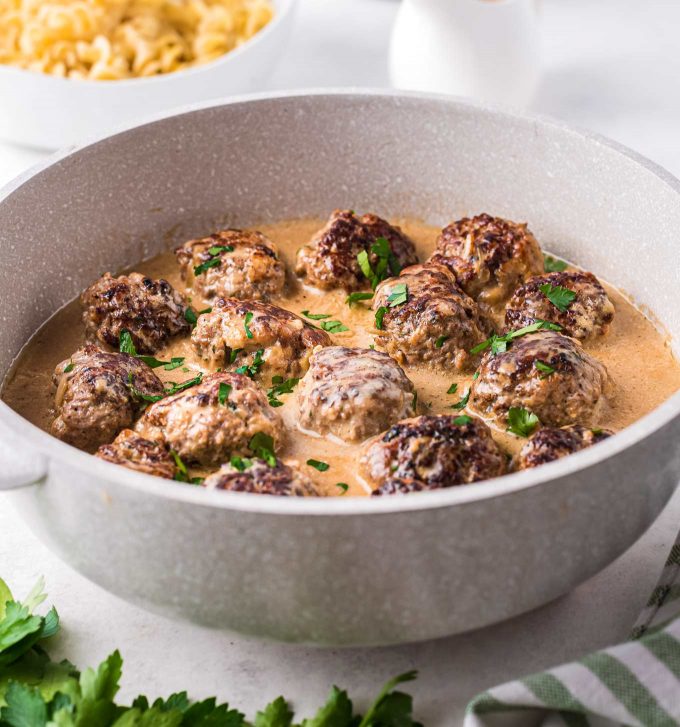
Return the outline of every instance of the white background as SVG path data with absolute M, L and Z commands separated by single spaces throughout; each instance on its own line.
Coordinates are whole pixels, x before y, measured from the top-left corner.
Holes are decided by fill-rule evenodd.
M 416 667 L 422 676 L 412 687 L 418 716 L 429 726 L 459 724 L 465 703 L 478 691 L 513 677 L 551 666 L 624 638 L 654 583 L 680 524 L 680 495 L 676 497 L 646 536 L 606 571 L 558 601 L 535 612 L 481 632 L 413 646 L 387 649 L 333 651 L 258 642 L 154 617 L 103 592 L 57 561 L 16 519 L 5 498 L 0 498 L 0 575 L 22 596 L 40 573 L 47 577 L 49 593 L 61 612 L 65 631 L 51 646 L 55 656 L 67 656 L 81 666 L 94 664 L 118 647 L 125 657 L 123 697 L 146 691 L 151 697 L 186 688 L 194 698 L 215 694 L 249 713 L 283 692 L 305 716 L 322 701 L 332 682 L 348 688 L 360 703 L 370 697 L 385 678 Z M 677 40 L 680 23 L 680 2 L 671 0 L 545 0 L 542 11 L 545 76 L 533 109 L 605 134 L 637 150 L 680 176 L 680 47 Z M 297 25 L 289 48 L 267 88 L 277 89 L 326 86 L 387 86 L 386 53 L 390 27 L 397 5 L 393 0 L 302 0 Z M 0 185 L 44 156 L 0 144 Z

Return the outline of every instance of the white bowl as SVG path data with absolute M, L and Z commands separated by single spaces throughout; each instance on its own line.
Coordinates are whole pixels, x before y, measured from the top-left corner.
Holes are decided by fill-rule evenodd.
M 251 39 L 238 48 L 210 63 L 185 70 L 153 77 L 112 81 L 86 81 L 66 79 L 0 64 L 0 139 L 31 147 L 51 150 L 80 143 L 92 136 L 99 136 L 132 124 L 148 116 L 164 112 L 174 107 L 256 90 L 273 70 L 288 37 L 297 0 L 273 0 L 276 11 L 274 19 Z

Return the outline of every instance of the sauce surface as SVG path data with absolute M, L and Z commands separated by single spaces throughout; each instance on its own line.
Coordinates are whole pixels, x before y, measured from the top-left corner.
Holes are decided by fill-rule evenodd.
M 585 343 L 584 348 L 605 364 L 613 382 L 613 391 L 595 426 L 620 430 L 654 409 L 680 388 L 680 367 L 664 337 L 642 313 L 614 287 L 602 282 L 616 310 L 612 325 L 607 334 Z M 68 304 L 43 325 L 25 346 L 4 385 L 2 397 L 7 404 L 32 423 L 48 431 L 54 416 L 54 389 L 51 379 L 55 366 L 74 352 L 85 342 L 81 308 L 77 300 Z M 370 347 L 376 332 L 369 301 L 348 306 L 345 300 L 347 295 L 343 290 L 322 291 L 300 284 L 293 273 L 296 252 L 324 224 L 324 220 L 306 219 L 254 227 L 273 240 L 288 271 L 286 294 L 271 302 L 301 315 L 303 310 L 327 314 L 346 325 L 350 331 L 330 335 L 334 345 Z M 371 491 L 357 474 L 358 460 L 364 444 L 349 444 L 336 439 L 303 432 L 297 427 L 296 393 L 280 396 L 285 405 L 278 409 L 288 430 L 279 456 L 285 460 L 296 460 L 326 495 L 366 495 Z M 447 372 L 421 365 L 403 367 L 417 389 L 419 414 L 452 414 L 451 405 L 457 402 L 471 382 L 472 373 Z M 186 294 L 194 310 L 200 311 L 210 305 L 184 286 L 174 254 L 168 252 L 134 266 L 133 270 L 155 278 L 165 278 L 178 290 Z M 154 372 L 165 382 L 186 380 L 199 371 L 207 373 L 211 370 L 193 351 L 189 338 L 175 339 L 154 355 L 165 361 L 174 356 L 184 356 L 187 373 L 180 368 L 170 372 L 158 367 Z M 411 219 L 394 220 L 416 244 L 419 260 L 424 261 L 433 250 L 439 229 Z M 502 448 L 513 454 L 527 441 L 493 428 L 493 434 Z M 310 458 L 330 463 L 329 469 L 322 473 L 304 464 Z M 458 384 L 457 394 L 446 393 L 453 382 Z M 204 471 L 195 468 L 191 474 L 204 476 Z M 349 487 L 346 493 L 336 483 L 346 483 Z M 270 381 L 261 381 L 268 388 Z

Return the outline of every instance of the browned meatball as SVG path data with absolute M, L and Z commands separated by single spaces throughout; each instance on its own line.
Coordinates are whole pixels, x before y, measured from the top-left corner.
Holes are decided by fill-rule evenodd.
M 378 486 L 393 478 L 412 480 L 443 487 L 465 484 L 499 476 L 506 472 L 507 459 L 492 437 L 488 426 L 480 420 L 467 416 L 444 415 L 432 416 L 426 415 L 398 422 L 367 446 L 360 463 L 361 469 L 367 481 Z
M 86 451 L 94 451 L 99 445 L 111 442 L 119 431 L 132 425 L 136 416 L 145 405 L 144 396 L 160 396 L 164 393 L 163 385 L 150 368 L 139 359 L 127 354 L 105 352 L 92 345 L 87 345 L 57 366 L 53 376 L 53 381 L 56 387 L 55 404 L 56 417 L 51 426 L 51 434 Z
M 572 425 L 560 428 L 547 427 L 538 430 L 522 448 L 514 463 L 515 469 L 524 469 L 536 467 L 556 460 L 591 446 L 612 436 L 614 432 L 610 430 L 589 428 L 579 425 Z
M 113 443 L 100 446 L 95 456 L 115 464 L 121 465 L 133 470 L 168 479 L 173 479 L 176 473 L 177 468 L 173 458 L 163 444 L 145 439 L 130 429 L 124 429 L 116 438 Z
M 430 262 L 447 265 L 454 273 L 461 287 L 485 309 L 498 312 L 516 288 L 527 278 L 543 272 L 543 259 L 539 244 L 526 225 L 491 216 L 486 213 L 472 218 L 464 218 L 450 224 L 443 229 L 438 239 L 435 253 L 430 257 Z
M 547 274 L 530 278 L 525 284 L 516 290 L 506 307 L 505 320 L 508 330 L 518 329 L 531 324 L 537 319 L 547 320 L 559 324 L 566 335 L 583 340 L 606 333 L 614 315 L 614 307 L 602 285 L 592 273 L 579 271 L 568 272 L 566 271 Z M 551 302 L 549 295 L 554 298 L 556 302 Z M 555 290 L 561 288 L 566 290 Z
M 477 304 L 459 288 L 452 273 L 445 266 L 433 265 L 416 265 L 404 269 L 398 277 L 388 279 L 378 286 L 373 301 L 373 311 L 382 311 L 382 334 L 376 337 L 376 344 L 401 363 L 411 364 L 424 362 L 446 367 L 452 366 L 459 370 L 467 367 L 471 360 L 469 350 L 488 337 L 491 331 L 490 326 L 480 314 Z
M 307 371 L 311 354 L 315 347 L 330 345 L 331 341 L 327 333 L 312 326 L 293 313 L 268 303 L 228 299 L 217 301 L 211 312 L 200 316 L 191 337 L 194 348 L 203 359 L 214 365 L 233 369 L 243 366 L 251 366 L 256 357 L 261 366 L 256 366 L 264 378 L 278 375 L 286 377 L 300 377 Z
M 183 296 L 179 293 L 165 280 L 154 280 L 139 273 L 114 277 L 107 273 L 81 294 L 80 301 L 84 309 L 83 320 L 88 337 L 117 348 L 121 334 L 125 329 L 129 332 L 139 353 L 151 354 L 158 350 L 172 336 L 189 333 L 191 327 L 184 316 L 187 304 Z
M 259 459 L 238 461 L 238 468 L 230 463 L 224 464 L 218 471 L 206 478 L 203 486 L 213 489 L 281 496 L 319 496 L 320 494 L 312 480 L 295 467 L 277 460 L 274 467 Z
M 218 298 L 229 298 L 267 300 L 282 293 L 285 283 L 285 268 L 279 257 L 274 243 L 261 232 L 232 229 L 227 229 L 204 238 L 189 241 L 175 250 L 182 277 L 196 294 L 208 301 Z
M 479 377 L 472 382 L 468 408 L 482 416 L 494 419 L 505 424 L 510 407 L 523 408 L 535 414 L 543 425 L 562 426 L 580 421 L 589 423 L 596 419 L 609 387 L 609 379 L 605 366 L 584 351 L 577 341 L 554 331 L 539 331 L 516 339 L 510 343 L 507 351 L 494 355 L 490 352 L 485 355 L 479 367 Z
M 323 289 L 343 288 L 349 291 L 368 287 L 368 281 L 361 269 L 357 257 L 361 251 L 369 252 L 369 260 L 374 270 L 380 258 L 370 249 L 379 238 L 387 240 L 391 250 L 390 267 L 392 274 L 397 275 L 401 267 L 417 263 L 414 243 L 402 231 L 374 214 L 366 214 L 358 218 L 353 211 L 334 210 L 327 224 L 297 253 L 296 272 L 314 286 Z
M 323 434 L 331 434 L 345 441 L 360 441 L 381 431 L 400 419 L 414 415 L 416 400 L 413 385 L 399 365 L 385 353 L 367 349 L 334 346 L 320 349 L 311 356 L 309 369 L 298 387 L 298 401 L 300 409 L 300 423 L 302 427 Z
M 134 429 L 144 437 L 156 441 L 164 442 L 187 463 L 196 463 L 208 466 L 217 466 L 233 455 L 252 455 L 249 445 L 255 434 L 261 433 L 270 437 L 276 442 L 280 439 L 282 432 L 281 420 L 275 410 L 269 406 L 265 391 L 247 377 L 239 374 L 221 372 L 204 377 L 201 383 L 169 396 L 149 406 Z
M 415 479 L 399 478 L 389 478 L 377 488 L 372 491 L 371 496 L 375 497 L 379 496 L 398 495 L 409 494 L 414 492 L 429 491 L 441 489 L 441 485 L 435 484 L 428 484 Z

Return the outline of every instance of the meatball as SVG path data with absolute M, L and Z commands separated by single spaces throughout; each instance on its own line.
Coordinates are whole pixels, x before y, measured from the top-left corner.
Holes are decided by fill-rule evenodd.
M 402 478 L 389 478 L 377 488 L 372 491 L 371 496 L 375 497 L 380 496 L 409 494 L 414 492 L 429 491 L 441 489 L 441 486 L 436 484 L 427 484 L 418 480 Z
M 452 273 L 446 267 L 435 265 L 416 265 L 404 269 L 398 277 L 388 279 L 378 286 L 373 301 L 373 309 L 384 313 L 381 324 L 382 334 L 376 337 L 376 344 L 400 362 L 408 364 L 423 362 L 459 369 L 465 369 L 470 363 L 469 350 L 487 338 L 492 329 L 480 314 L 477 304 L 459 288 Z
M 398 422 L 366 447 L 359 466 L 368 482 L 380 486 L 390 479 L 416 480 L 422 483 L 444 487 L 466 484 L 499 476 L 506 472 L 507 459 L 494 440 L 487 425 L 480 420 L 467 416 L 442 415 L 434 416 L 426 415 Z
M 175 250 L 182 277 L 196 294 L 208 301 L 218 298 L 229 298 L 267 300 L 282 293 L 285 283 L 285 268 L 279 257 L 274 243 L 261 232 L 227 229 L 204 238 L 189 241 Z
M 319 492 L 312 480 L 293 466 L 277 460 L 275 465 L 271 466 L 259 459 L 241 460 L 238 467 L 231 463 L 225 464 L 215 473 L 206 478 L 204 486 L 210 489 L 214 489 L 282 496 L 319 496 Z
M 351 211 L 335 210 L 327 223 L 297 255 L 296 272 L 314 286 L 323 289 L 343 288 L 348 291 L 366 288 L 368 281 L 361 269 L 357 256 L 363 251 L 368 252 L 371 265 L 375 270 L 380 258 L 372 248 L 380 237 L 388 241 L 391 254 L 388 261 L 392 274 L 397 275 L 402 266 L 411 265 L 417 262 L 414 243 L 401 230 L 375 215 L 368 214 L 358 217 Z
M 582 340 L 605 334 L 614 316 L 614 307 L 602 285 L 592 273 L 579 271 L 569 272 L 565 271 L 552 273 L 531 278 L 513 294 L 506 307 L 505 318 L 506 325 L 509 330 L 518 329 L 531 324 L 538 318 L 559 324 L 566 335 Z M 556 297 L 557 305 L 549 299 L 548 294 L 554 295 L 562 293 L 562 299 Z M 567 288 L 566 298 L 564 298 L 565 291 L 555 291 L 554 288 Z
M 184 316 L 187 304 L 183 296 L 179 293 L 165 280 L 154 280 L 139 273 L 133 273 L 115 278 L 106 272 L 102 277 L 81 294 L 80 301 L 84 309 L 83 318 L 87 336 L 111 347 L 118 347 L 121 333 L 128 330 L 138 353 L 153 354 L 172 336 L 189 333 L 191 327 Z
M 572 425 L 560 428 L 548 427 L 538 430 L 521 449 L 514 463 L 515 469 L 524 469 L 536 467 L 561 458 L 581 450 L 606 439 L 615 433 L 610 430 L 589 428 L 579 425 Z
M 133 425 L 135 418 L 146 404 L 144 397 L 162 396 L 164 392 L 163 384 L 144 362 L 130 354 L 105 352 L 90 344 L 79 350 L 69 359 L 62 362 L 55 369 L 53 380 L 56 387 L 55 408 L 56 417 L 51 426 L 52 434 L 62 440 L 87 451 L 94 451 L 98 446 L 112 441 L 118 432 Z
M 416 398 L 413 385 L 399 365 L 385 353 L 367 349 L 334 346 L 320 349 L 311 356 L 309 370 L 300 383 L 298 394 L 301 427 L 323 434 L 330 434 L 349 442 L 360 441 L 381 431 L 400 419 L 411 416 L 415 413 Z
M 443 229 L 437 241 L 436 252 L 430 257 L 430 262 L 447 265 L 453 272 L 461 286 L 469 296 L 476 300 L 483 309 L 498 312 L 515 290 L 526 278 L 543 273 L 543 258 L 538 242 L 525 224 L 521 224 L 484 214 L 471 218 L 464 218 L 450 224 Z
M 543 425 L 562 426 L 580 421 L 589 423 L 596 419 L 610 385 L 607 371 L 603 364 L 585 352 L 576 340 L 550 330 L 529 334 L 511 341 L 507 350 L 496 355 L 490 352 L 485 355 L 478 370 L 479 376 L 472 383 L 468 409 L 483 416 L 505 423 L 510 407 L 523 408 L 535 414 Z
M 218 466 L 232 455 L 251 455 L 252 451 L 249 445 L 257 433 L 271 437 L 274 442 L 280 439 L 283 427 L 276 411 L 269 405 L 265 391 L 247 377 L 239 374 L 221 372 L 204 377 L 201 383 L 169 396 L 149 406 L 135 427 L 136 431 L 147 439 L 163 442 L 186 462 L 210 466 Z
M 145 439 L 130 429 L 124 429 L 112 443 L 99 446 L 96 456 L 109 462 L 127 467 L 133 470 L 168 479 L 174 479 L 177 469 L 174 459 L 163 444 Z
M 327 333 L 313 327 L 291 312 L 267 303 L 227 299 L 217 301 L 211 312 L 200 316 L 191 337 L 194 348 L 203 359 L 217 366 L 233 368 L 252 365 L 256 356 L 258 362 L 262 362 L 260 372 L 269 376 L 301 377 L 309 367 L 309 358 L 315 347 L 330 345 L 331 341 Z

